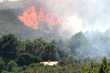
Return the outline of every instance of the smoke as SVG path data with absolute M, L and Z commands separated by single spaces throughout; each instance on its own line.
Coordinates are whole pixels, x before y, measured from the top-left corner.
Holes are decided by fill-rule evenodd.
M 60 26 L 55 28 L 54 30 L 54 27 L 48 25 L 48 28 L 44 28 L 44 29 L 48 29 L 47 31 L 51 32 L 56 31 L 55 33 L 59 34 L 57 35 L 63 35 L 61 34 L 68 35 L 68 37 L 70 37 L 74 34 L 80 31 L 84 32 L 93 30 L 97 30 L 98 29 L 103 32 L 109 28 L 110 28 L 109 26 L 110 20 L 109 22 L 110 16 L 109 18 L 110 13 L 109 8 L 108 10 L 110 4 L 109 0 L 24 0 L 20 1 L 16 0 L 19 1 L 12 4 L 7 2 L 6 4 L 6 2 L 4 3 L 5 2 L 1 3 L 5 6 L 2 8 L 6 7 L 13 8 L 20 8 L 18 7 L 24 8 L 22 7 L 27 8 L 29 8 L 29 6 L 34 6 L 34 4 L 36 8 L 36 12 L 39 12 L 40 10 L 40 8 L 43 4 L 44 6 L 44 14 L 49 13 L 47 12 L 51 12 L 54 13 L 54 17 L 56 20 L 58 16 L 59 17 L 61 18 L 60 21 Z M 15 0 L 10 0 L 13 1 L 17 1 Z M 2 9 L 1 7 L 0 9 Z
M 75 50 L 82 53 L 80 54 L 78 54 L 80 58 L 81 56 L 81 54 L 86 55 L 86 53 L 96 56 L 96 54 L 98 50 L 98 56 L 104 57 L 102 56 L 108 56 L 108 53 L 110 52 L 106 51 L 110 49 L 106 47 L 110 47 L 108 41 L 110 36 L 105 37 L 107 36 L 105 35 L 109 35 L 105 31 L 110 28 L 110 11 L 109 9 L 110 5 L 110 1 L 108 0 L 21 0 L 23 1 L 15 2 L 15 4 L 11 2 L 6 2 L 0 3 L 1 4 L 0 9 L 15 8 L 24 8 L 24 11 L 31 6 L 35 6 L 36 13 L 39 14 L 40 9 L 43 4 L 44 6 L 43 10 L 44 8 L 43 14 L 46 15 L 46 13 L 50 12 L 54 14 L 54 18 L 56 21 L 58 17 L 60 17 L 60 21 L 59 26 L 53 26 L 48 24 L 50 23 L 44 23 L 40 22 L 39 25 L 40 23 L 39 27 L 43 27 L 39 29 L 41 30 L 45 30 L 43 31 L 47 33 L 55 33 L 55 35 L 60 35 L 69 38 L 74 34 L 78 33 L 80 31 L 84 32 L 84 33 L 88 31 L 92 31 L 93 30 L 94 32 L 89 32 L 88 34 L 85 34 L 85 37 L 90 45 L 90 46 L 86 48 L 88 48 L 91 46 L 91 49 L 89 49 L 86 51 L 84 51 L 85 48 L 81 47 L 81 49 Z M 18 16 L 23 16 L 23 11 L 22 13 L 20 12 Z M 95 32 L 97 29 L 101 32 Z M 107 48 L 108 49 L 103 49 L 103 48 Z M 105 32 L 105 33 L 106 34 L 102 33 L 103 32 Z M 72 40 L 73 42 L 75 41 L 73 40 Z M 70 44 L 73 45 L 73 43 Z M 87 45 L 86 43 L 85 47 Z M 94 50 L 94 51 L 91 50 L 95 49 Z M 101 54 L 101 55 L 99 54 L 100 52 Z M 84 44 L 83 42 L 82 44 Z M 104 39 L 105 38 L 107 39 Z
M 45 11 L 50 11 L 55 14 L 56 17 L 61 17 L 61 21 L 60 25 L 61 25 L 60 29 L 55 29 L 61 32 L 58 33 L 65 33 L 65 35 L 67 35 L 71 36 L 76 33 L 80 31 L 84 32 L 94 30 L 94 31 L 98 29 L 102 32 L 103 32 L 109 28 L 110 28 L 110 20 L 109 22 L 110 16 L 109 18 L 110 13 L 109 8 L 110 4 L 109 0 L 69 0 L 71 1 L 67 0 L 36 0 L 36 3 L 39 2 L 44 5 L 44 11 L 47 12 Z
M 54 13 L 54 17 L 56 17 L 57 19 L 58 16 L 61 17 L 61 24 L 60 22 L 61 27 L 60 31 L 61 33 L 67 31 L 68 29 L 68 33 L 70 33 L 72 35 L 80 31 L 84 32 L 92 30 L 94 30 L 98 29 L 103 32 L 109 28 L 110 28 L 109 26 L 110 20 L 109 22 L 110 16 L 109 18 L 110 13 L 109 8 L 110 4 L 109 0 L 24 0 L 20 1 L 16 0 L 8 0 L 12 2 L 13 1 L 19 1 L 12 4 L 7 2 L 0 3 L 4 6 L 0 6 L 1 7 L 0 9 L 4 8 L 5 7 L 11 8 L 24 7 L 29 7 L 31 5 L 35 5 L 36 7 L 36 11 L 40 11 L 39 10 L 42 4 L 44 5 L 44 13 L 49 12 L 49 11 L 53 13 Z M 2 0 L 0 1 L 2 2 Z M 64 29 L 65 27 L 65 31 Z
M 98 29 L 103 32 L 109 28 L 110 28 L 109 26 L 110 20 L 109 22 L 110 16 L 109 18 L 110 12 L 109 8 L 110 4 L 109 6 L 110 2 L 109 0 L 97 0 L 93 2 L 91 1 L 87 2 L 83 2 L 80 7 L 80 9 L 79 7 L 77 11 L 79 16 L 80 17 L 84 20 L 83 21 L 84 26 L 91 30 L 97 30 Z

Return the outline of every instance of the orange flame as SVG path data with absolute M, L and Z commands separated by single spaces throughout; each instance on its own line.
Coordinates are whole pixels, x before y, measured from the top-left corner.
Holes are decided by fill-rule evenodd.
M 43 21 L 46 22 L 44 18 L 45 17 L 43 13 L 43 6 L 44 8 L 43 4 L 40 9 L 39 16 L 38 17 L 39 21 Z
M 49 31 L 45 31 L 47 30 L 43 31 L 46 32 L 48 35 L 49 33 Z
M 60 23 L 60 19 L 59 16 L 55 22 L 54 15 L 54 14 L 50 12 L 45 15 L 44 15 L 43 11 L 45 11 L 43 9 L 44 5 L 42 5 L 39 12 L 39 15 L 37 15 L 37 12 L 35 10 L 35 6 L 31 6 L 26 10 L 28 11 L 24 11 L 23 16 L 20 16 L 17 18 L 25 23 L 23 24 L 33 28 L 34 29 L 38 29 L 39 27 L 39 22 L 43 22 L 50 23 L 52 25 L 58 25 Z M 48 33 L 50 32 L 45 32 Z
M 34 29 L 35 29 L 39 28 L 38 24 L 40 23 L 37 21 L 37 15 L 35 10 L 35 6 L 32 6 L 28 8 L 27 11 L 24 11 L 23 16 L 20 16 L 17 18 L 24 22 L 24 26 L 25 25 L 32 27 Z

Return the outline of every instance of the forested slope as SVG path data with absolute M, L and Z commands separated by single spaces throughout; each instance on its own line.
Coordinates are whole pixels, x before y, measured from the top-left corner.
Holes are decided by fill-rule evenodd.
M 5 34 L 12 33 L 16 35 L 20 40 L 26 40 L 27 38 L 33 40 L 36 38 L 43 37 L 41 38 L 48 40 L 46 41 L 50 41 L 53 37 L 54 39 L 54 35 L 50 33 L 51 34 L 47 34 L 43 31 L 38 29 L 35 30 L 30 27 L 28 27 L 25 25 L 24 24 L 24 23 L 20 21 L 17 17 L 22 9 L 8 9 L 6 10 L 0 10 L 0 37 Z

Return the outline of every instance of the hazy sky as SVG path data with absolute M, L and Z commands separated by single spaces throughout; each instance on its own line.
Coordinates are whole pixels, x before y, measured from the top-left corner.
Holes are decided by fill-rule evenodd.
M 21 1 L 19 0 L 7 0 L 13 2 L 17 1 Z M 0 0 L 0 2 L 7 1 L 5 0 Z

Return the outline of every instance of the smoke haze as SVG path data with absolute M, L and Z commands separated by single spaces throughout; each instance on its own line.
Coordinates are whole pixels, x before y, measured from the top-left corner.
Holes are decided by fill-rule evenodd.
M 54 17 L 56 17 L 57 19 L 58 16 L 61 17 L 60 29 L 60 33 L 65 33 L 65 31 L 69 31 L 67 32 L 70 33 L 70 36 L 80 31 L 84 32 L 92 30 L 94 30 L 98 29 L 103 32 L 109 28 L 110 28 L 109 23 L 110 25 L 110 20 L 109 22 L 110 16 L 109 18 L 110 13 L 109 9 L 108 9 L 110 5 L 110 1 L 108 0 L 30 0 L 32 1 L 28 0 L 24 0 L 17 2 L 19 3 L 17 6 L 17 4 L 13 6 L 13 5 L 9 3 L 8 5 L 8 3 L 4 6 L 7 7 L 5 6 L 12 7 L 18 7 L 16 6 L 21 7 L 19 6 L 23 7 L 23 6 L 28 8 L 28 7 L 32 5 L 34 6 L 35 4 L 37 13 L 42 5 L 43 3 L 44 7 L 44 15 L 46 12 L 50 12 L 54 13 Z M 59 27 L 58 29 L 55 29 L 59 31 Z M 14 1 L 16 0 L 12 0 Z
M 79 48 L 74 50 L 76 53 L 80 52 L 80 54 L 76 54 L 80 59 L 81 55 L 84 55 L 82 56 L 90 54 L 95 57 L 96 56 L 100 56 L 102 57 L 110 55 L 108 51 L 110 46 L 109 45 L 110 35 L 109 35 L 110 33 L 107 32 L 110 32 L 105 30 L 108 30 L 110 27 L 110 8 L 109 10 L 110 5 L 110 1 L 108 0 L 21 0 L 23 1 L 19 1 L 15 4 L 11 2 L 4 2 L 2 3 L 2 0 L 0 4 L 2 4 L 0 7 L 0 11 L 2 9 L 19 8 L 23 8 L 17 16 L 23 16 L 23 11 L 27 11 L 26 9 L 30 7 L 31 6 L 35 6 L 36 13 L 38 14 L 42 5 L 44 5 L 43 10 L 44 8 L 43 14 L 44 12 L 44 15 L 49 12 L 53 13 L 54 14 L 54 18 L 56 21 L 57 17 L 60 17 L 60 21 L 59 26 L 53 26 L 48 23 L 44 23 L 40 22 L 39 24 L 40 30 L 44 30 L 47 33 L 53 33 L 57 35 L 61 35 L 66 37 L 67 38 L 73 37 L 71 44 L 72 46 L 74 43 L 74 46 L 76 45 L 75 39 L 76 39 L 75 36 L 71 36 L 81 31 L 85 33 L 84 35 L 86 40 L 89 42 L 85 43 L 82 42 L 81 45 L 80 44 L 77 44 L 78 47 L 74 47 L 75 48 Z M 89 45 L 89 47 L 81 47 L 88 45 Z M 84 49 L 88 49 L 86 48 L 91 48 L 85 51 L 84 50 Z M 68 48 L 73 49 L 73 48 L 68 47 Z M 77 42 L 79 43 L 81 41 Z M 107 49 L 102 49 L 105 48 Z M 87 32 L 88 31 L 90 32 Z
M 110 10 L 109 9 L 110 5 L 110 1 L 108 0 L 87 0 L 89 1 L 85 0 L 69 0 L 71 1 L 67 0 L 44 0 L 46 1 L 42 0 L 38 0 L 38 1 L 36 0 L 36 3 L 39 2 L 45 6 L 44 8 L 45 10 L 43 11 L 50 11 L 54 13 L 55 13 L 56 18 L 57 16 L 61 17 L 61 21 L 60 26 L 61 24 L 60 30 L 58 29 L 61 33 L 65 33 L 63 32 L 68 31 L 69 34 L 70 32 L 70 36 L 80 31 L 84 32 L 94 30 L 94 31 L 98 29 L 99 30 L 102 32 L 106 31 L 109 27 L 110 29 L 110 16 L 109 18 L 110 14 Z

